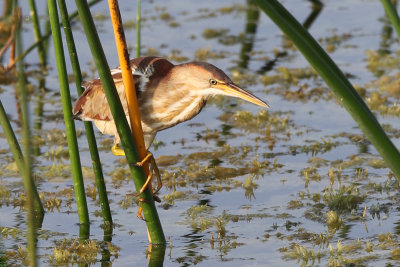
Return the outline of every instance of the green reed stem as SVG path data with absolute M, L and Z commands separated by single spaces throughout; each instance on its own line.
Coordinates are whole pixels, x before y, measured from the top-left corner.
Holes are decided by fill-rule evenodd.
M 393 4 L 391 0 L 381 0 L 383 6 L 387 15 L 393 26 L 396 32 L 399 39 L 400 41 L 400 19 L 395 7 Z
M 0 100 L 0 125 L 4 133 L 8 143 L 10 147 L 10 150 L 16 163 L 18 168 L 21 175 L 24 180 L 24 186 L 28 187 L 33 189 L 32 196 L 33 194 L 33 207 L 37 221 L 41 223 L 43 219 L 44 215 L 44 209 L 41 201 L 34 181 L 32 177 L 29 177 L 29 179 L 25 179 L 24 172 L 25 174 L 25 160 L 23 155 L 19 144 L 6 113 L 2 104 Z
M 42 129 L 43 119 L 44 102 L 45 90 L 45 83 L 46 81 L 44 76 L 41 76 L 39 79 L 38 91 L 35 91 L 36 99 L 36 106 L 34 110 L 34 114 L 36 118 L 34 122 L 33 128 L 35 133 L 40 133 Z M 37 143 L 33 145 L 33 154 L 34 156 L 38 156 L 40 155 L 40 151 L 41 145 Z
M 44 215 L 44 211 L 43 206 L 41 201 L 34 181 L 32 176 L 27 176 L 23 174 L 28 173 L 31 171 L 25 172 L 25 160 L 19 144 L 3 106 L 0 101 L 0 125 L 3 130 L 10 148 L 10 150 L 16 163 L 20 173 L 23 180 L 25 189 L 32 190 L 33 202 L 33 209 L 35 213 L 35 216 L 40 223 L 42 222 Z M 26 92 L 26 79 L 24 71 L 24 66 L 22 62 L 17 65 L 18 69 L 18 74 L 19 82 L 18 86 L 21 90 L 23 87 Z M 18 47 L 20 47 L 19 27 L 16 27 L 16 39 Z M 24 108 L 25 114 L 24 116 L 28 114 L 26 112 L 27 108 L 28 107 Z M 21 51 L 17 49 L 17 54 Z M 29 124 L 28 129 L 29 131 Z
M 46 5 L 46 20 L 44 24 L 44 32 L 47 33 L 51 32 L 50 18 L 49 17 L 48 12 L 48 8 Z M 47 60 L 49 48 L 49 38 L 45 38 L 42 36 L 42 41 L 44 49 L 45 57 Z
M 27 246 L 29 265 L 32 266 L 37 266 L 36 247 L 36 227 L 37 225 L 35 217 L 35 194 L 38 198 L 36 187 L 33 180 L 31 154 L 32 150 L 29 117 L 29 112 L 27 96 L 27 88 L 26 79 L 23 61 L 17 63 L 18 79 L 18 89 L 21 112 L 22 138 L 24 145 L 24 166 L 21 170 L 24 185 L 27 197 L 25 201 L 25 205 L 27 217 L 27 231 L 26 235 L 27 239 Z M 16 21 L 15 45 L 17 54 L 20 55 L 22 52 L 21 27 L 20 23 Z M 16 1 L 13 9 L 15 14 L 20 11 Z
M 137 9 L 136 26 L 136 57 L 140 57 L 141 53 L 141 0 L 137 0 Z
M 103 174 L 95 136 L 92 124 L 91 122 L 84 122 L 90 152 L 92 160 L 93 168 L 95 176 L 97 188 L 103 216 L 105 222 L 112 224 L 112 218 L 108 200 L 107 192 Z M 82 81 L 82 76 L 77 53 L 73 36 L 68 18 L 68 13 L 66 5 L 64 0 L 58 0 L 60 12 L 65 34 L 66 40 L 68 47 L 69 53 L 74 75 L 76 87 L 79 95 L 83 94 L 83 88 L 81 87 Z
M 57 8 L 56 0 L 48 0 L 48 4 L 50 21 L 53 38 L 54 47 L 60 86 L 61 97 L 63 109 L 65 125 L 69 150 L 75 192 L 79 219 L 81 225 L 89 225 L 89 218 L 82 173 L 79 153 L 74 122 L 72 119 L 72 107 L 68 83 L 68 76 L 66 68 L 62 41 Z
M 29 117 L 30 112 L 28 107 L 27 92 L 27 87 L 24 63 L 22 61 L 17 63 L 18 78 L 19 96 L 20 102 L 21 104 L 23 140 L 25 149 L 24 148 L 25 157 L 22 153 L 14 134 L 13 135 L 11 140 L 13 144 L 12 146 L 17 146 L 11 149 L 16 160 L 20 161 L 23 159 L 20 163 L 16 162 L 21 174 L 26 173 L 26 177 L 23 177 L 25 189 L 29 188 L 29 193 L 33 199 L 33 210 L 40 225 L 44 216 L 44 209 L 41 201 L 32 175 L 31 158 L 31 154 L 32 150 Z M 17 55 L 21 55 L 22 51 L 21 25 L 19 23 L 16 27 L 16 32 L 15 39 Z M 12 131 L 11 125 L 9 126 Z
M 44 48 L 43 41 L 39 42 L 42 38 L 38 14 L 37 11 L 35 0 L 29 0 L 30 9 L 30 13 L 32 18 L 32 23 L 36 42 L 38 42 L 38 47 L 39 61 L 43 68 L 44 67 L 46 66 L 46 54 Z
M 40 40 L 31 45 L 28 49 L 25 50 L 23 54 L 16 58 L 15 62 L 17 62 L 24 58 L 41 43 L 44 43 L 44 50 L 47 51 L 47 41 L 44 40 L 47 40 L 51 35 L 51 29 L 50 29 L 47 24 L 46 27 L 45 33 Z M 69 19 L 70 21 L 76 17 L 78 16 L 78 12 L 76 11 L 69 15 Z M 89 5 L 90 6 L 91 6 L 101 1 L 102 0 L 93 0 L 87 4 Z
M 327 84 L 337 98 L 343 105 L 358 124 L 366 136 L 374 146 L 396 177 L 400 180 L 400 153 L 387 136 L 375 117 L 347 79 L 338 67 L 316 41 L 286 9 L 276 0 L 255 0 L 259 6 L 275 23 L 289 37 Z
M 136 166 L 136 162 L 140 160 L 136 146 L 128 123 L 114 84 L 105 55 L 100 42 L 89 7 L 85 1 L 75 0 L 78 10 L 95 63 L 112 113 L 126 156 L 134 183 L 137 190 L 141 188 L 146 179 L 143 168 Z M 147 201 L 141 203 L 145 219 L 152 242 L 158 244 L 165 244 L 165 239 L 152 195 L 148 187 L 141 196 Z

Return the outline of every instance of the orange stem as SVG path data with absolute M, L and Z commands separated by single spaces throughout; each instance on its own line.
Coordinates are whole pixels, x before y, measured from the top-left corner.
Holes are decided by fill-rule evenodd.
M 122 73 L 122 77 L 125 90 L 128 107 L 131 128 L 141 160 L 145 157 L 147 153 L 145 147 L 138 103 L 135 88 L 131 67 L 129 63 L 129 55 L 126 43 L 121 17 L 117 0 L 108 0 L 109 5 L 110 13 L 113 26 L 116 43 L 120 65 Z
M 131 129 L 138 151 L 141 161 L 145 158 L 147 154 L 144 141 L 143 132 L 141 124 L 140 114 L 134 81 L 131 68 L 129 61 L 129 54 L 124 33 L 121 16 L 117 0 L 108 0 L 110 12 L 118 54 L 124 87 L 127 101 L 128 111 Z M 149 170 L 146 163 L 143 167 L 147 177 L 149 174 Z M 148 233 L 149 242 L 152 242 L 150 235 Z

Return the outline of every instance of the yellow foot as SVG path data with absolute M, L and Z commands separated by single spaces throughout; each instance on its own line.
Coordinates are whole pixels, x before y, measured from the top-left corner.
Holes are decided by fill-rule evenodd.
M 138 207 L 137 217 L 142 220 L 144 220 L 142 213 L 143 210 L 139 202 L 139 209 Z
M 125 156 L 125 154 L 124 150 L 120 148 L 118 144 L 117 143 L 113 145 L 111 151 L 112 149 L 112 153 L 116 156 Z

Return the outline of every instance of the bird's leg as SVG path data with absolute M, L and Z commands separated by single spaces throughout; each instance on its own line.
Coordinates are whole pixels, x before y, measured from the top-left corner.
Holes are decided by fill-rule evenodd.
M 145 158 L 140 162 L 136 163 L 136 166 L 143 167 L 141 166 L 146 166 L 147 163 L 151 164 L 150 165 L 149 173 L 145 183 L 144 184 L 137 195 L 139 198 L 139 208 L 137 213 L 137 217 L 140 219 L 144 220 L 142 213 L 142 208 L 140 204 L 140 202 L 145 202 L 147 201 L 139 196 L 145 191 L 145 190 L 147 186 L 149 186 L 153 196 L 154 201 L 161 202 L 160 198 L 156 195 L 159 190 L 160 190 L 162 186 L 162 182 L 160 177 L 160 173 L 155 161 L 153 154 L 150 152 L 148 152 Z M 158 182 L 156 190 L 153 189 L 151 182 L 153 177 L 153 172 L 156 177 Z
M 143 193 L 147 186 L 150 186 L 150 188 L 155 199 L 154 200 L 158 202 L 161 202 L 159 198 L 155 195 L 162 187 L 162 182 L 160 177 L 160 173 L 152 153 L 148 152 L 144 159 L 141 161 L 136 163 L 135 165 L 139 167 L 143 167 L 146 163 L 150 163 L 150 168 L 148 176 L 145 183 L 144 184 L 140 190 L 138 195 L 140 195 Z M 112 153 L 117 156 L 124 156 L 125 154 L 124 150 L 119 147 L 118 143 L 115 143 L 112 147 Z M 151 181 L 153 177 L 153 173 L 154 173 L 157 179 L 157 186 L 156 191 L 152 189 Z
M 140 201 L 138 206 L 139 206 L 137 213 L 137 217 L 142 220 L 144 220 L 142 213 L 143 209 L 140 204 Z
M 142 187 L 139 192 L 140 196 L 145 190 L 147 186 L 149 186 L 152 192 L 154 200 L 158 202 L 161 202 L 159 198 L 156 196 L 157 192 L 161 189 L 162 185 L 162 182 L 160 177 L 160 173 L 154 158 L 153 154 L 149 151 L 146 156 L 142 161 L 137 163 L 136 166 L 142 167 L 143 166 L 147 163 L 151 164 L 150 165 L 149 173 L 146 181 Z M 151 184 L 152 178 L 155 176 L 157 179 L 157 187 L 154 191 Z
M 137 195 L 140 202 L 146 202 L 145 198 L 139 197 L 149 185 L 150 190 L 152 193 L 154 201 L 161 202 L 160 198 L 156 195 L 162 187 L 162 183 L 159 170 L 155 161 L 154 157 L 152 153 L 148 151 L 146 156 L 141 161 L 134 164 L 139 167 L 147 166 L 147 163 L 149 163 L 150 167 L 146 181 L 142 187 Z M 115 143 L 112 147 L 112 153 L 116 156 L 124 156 L 125 154 L 124 150 L 120 148 L 118 143 Z M 151 182 L 154 176 L 157 178 L 157 186 L 155 190 L 153 188 Z M 143 219 L 141 207 L 139 203 L 139 209 L 137 213 L 137 218 Z

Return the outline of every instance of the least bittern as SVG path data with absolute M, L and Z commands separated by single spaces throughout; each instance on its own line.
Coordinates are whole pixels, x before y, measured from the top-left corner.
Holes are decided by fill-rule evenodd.
M 146 149 L 150 147 L 157 132 L 174 126 L 184 121 L 190 120 L 199 113 L 206 103 L 207 99 L 214 95 L 225 95 L 240 98 L 263 107 L 268 107 L 267 103 L 239 87 L 220 69 L 210 64 L 203 62 L 192 62 L 178 65 L 174 65 L 165 59 L 157 57 L 140 57 L 130 61 L 139 105 L 141 121 Z M 120 140 L 102 85 L 100 79 L 85 82 L 81 85 L 86 89 L 77 101 L 74 108 L 74 118 L 89 121 L 93 121 L 97 128 L 104 134 L 115 136 L 113 150 L 113 154 L 122 155 L 117 146 Z M 128 108 L 120 68 L 115 68 L 111 72 L 128 121 Z

